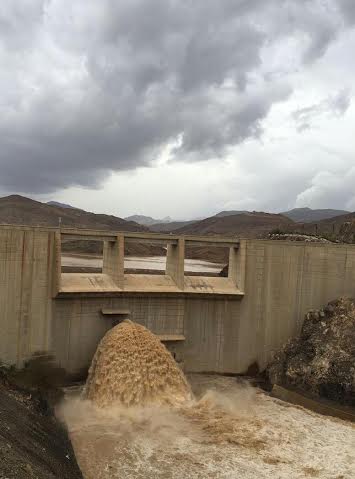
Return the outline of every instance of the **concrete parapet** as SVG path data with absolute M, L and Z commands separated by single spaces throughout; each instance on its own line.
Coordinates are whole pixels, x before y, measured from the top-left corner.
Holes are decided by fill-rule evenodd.
M 176 284 L 179 289 L 184 290 L 184 270 L 185 248 L 185 242 L 184 238 L 179 238 L 176 245 L 174 244 L 168 244 L 167 249 L 166 272 L 165 274 L 171 277 Z
M 103 264 L 102 273 L 110 276 L 118 288 L 124 289 L 124 237 L 122 234 L 116 236 L 116 241 L 105 241 L 103 251 Z
M 245 285 L 246 254 L 247 242 L 246 240 L 241 240 L 238 247 L 234 246 L 230 247 L 229 259 L 228 278 L 240 291 L 244 291 Z
M 61 288 L 61 235 L 59 230 L 54 232 L 50 233 L 50 250 L 51 260 L 52 268 L 51 266 L 52 282 L 52 296 L 55 297 L 59 292 Z

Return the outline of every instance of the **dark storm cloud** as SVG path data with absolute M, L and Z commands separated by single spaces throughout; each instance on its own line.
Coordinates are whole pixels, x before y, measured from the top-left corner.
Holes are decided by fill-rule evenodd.
M 342 11 L 343 14 L 346 22 L 351 25 L 351 24 L 355 24 L 355 4 L 354 0 L 338 0 L 339 6 Z
M 107 0 L 66 2 L 58 1 L 22 1 L 2 0 L 0 8 L 0 84 L 3 94 L 0 100 L 0 183 L 3 188 L 28 192 L 45 192 L 73 185 L 96 186 L 112 171 L 127 170 L 150 164 L 163 146 L 179 137 L 183 140 L 174 151 L 175 161 L 194 161 L 221 156 L 232 146 L 262 134 L 262 122 L 275 102 L 284 101 L 291 92 L 288 83 L 269 81 L 263 71 L 263 52 L 287 38 L 306 38 L 302 60 L 308 64 L 321 56 L 338 33 L 341 18 L 335 18 L 332 1 L 329 8 L 319 1 L 273 0 L 197 0 L 193 2 L 178 0 Z M 351 4 L 343 1 L 342 10 L 351 16 Z

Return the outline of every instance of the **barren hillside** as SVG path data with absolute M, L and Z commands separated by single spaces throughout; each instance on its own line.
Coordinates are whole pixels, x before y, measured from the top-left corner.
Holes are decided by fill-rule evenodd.
M 257 238 L 262 236 L 274 229 L 285 228 L 294 222 L 279 214 L 275 214 L 252 212 L 254 213 L 243 213 L 235 215 L 219 216 L 215 216 L 186 225 L 174 231 L 174 233 L 179 234 L 206 235 L 223 235 L 250 238 Z M 208 259 L 220 263 L 227 263 L 229 252 L 227 248 L 187 248 L 186 253 L 186 258 L 193 258 Z
M 355 243 L 355 213 L 351 213 L 311 223 L 295 223 L 280 227 L 281 232 L 297 232 L 299 233 L 316 235 L 324 237 L 332 241 L 348 243 Z
M 332 209 L 312 209 L 307 207 L 305 208 L 295 208 L 291 210 L 280 213 L 298 223 L 307 223 L 324 220 L 332 218 L 332 219 L 338 216 L 345 215 L 349 213 L 349 211 Z
M 110 215 L 90 213 L 80 209 L 63 207 L 43 203 L 18 195 L 13 195 L 0 198 L 0 224 L 12 224 L 36 226 L 58 226 L 61 217 L 62 227 L 74 227 L 88 229 L 120 231 L 149 231 L 147 227 L 143 226 L 131 221 L 125 221 L 124 219 Z M 63 246 L 63 251 L 93 253 L 100 254 L 102 250 L 102 244 L 94 241 L 74 242 L 66 242 Z M 126 254 L 143 256 L 148 255 L 157 255 L 165 253 L 163 249 L 158 247 L 151 247 L 144 244 L 133 244 L 126 248 Z
M 132 231 L 147 231 L 147 228 L 130 221 L 126 221 L 121 218 L 110 215 L 90 213 L 80 209 L 63 207 L 43 203 L 18 195 L 13 195 L 0 198 L 0 223 L 5 224 L 15 224 L 39 226 L 57 226 L 61 217 L 63 227 L 76 227 L 94 229 L 104 229 Z
M 191 220 L 189 221 L 173 221 L 166 223 L 160 223 L 154 224 L 149 226 L 149 229 L 153 232 L 162 232 L 166 233 L 166 232 L 170 233 L 171 232 L 175 233 L 178 229 L 196 222 L 195 220 Z
M 293 223 L 293 221 L 279 214 L 275 214 L 259 212 L 254 212 L 250 213 L 245 213 L 220 217 L 216 216 L 192 223 L 174 231 L 179 234 L 204 234 L 211 235 L 215 234 L 230 235 L 234 235 L 244 237 L 258 237 L 271 230 L 276 228 L 280 228 Z

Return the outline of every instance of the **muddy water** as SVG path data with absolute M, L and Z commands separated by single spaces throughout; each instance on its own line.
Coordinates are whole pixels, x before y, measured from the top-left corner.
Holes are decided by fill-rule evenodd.
M 195 375 L 188 377 L 196 397 L 191 396 L 186 380 L 157 345 L 149 333 L 138 328 L 138 338 L 134 337 L 134 326 L 130 322 L 110 336 L 108 341 L 101 344 L 95 357 L 83 398 L 69 398 L 62 407 L 61 413 L 68 426 L 78 461 L 86 479 L 131 478 L 218 478 L 253 479 L 265 478 L 296 479 L 315 477 L 327 479 L 352 479 L 355 465 L 355 428 L 351 424 L 321 416 L 268 397 L 263 392 L 230 378 Z M 121 353 L 123 335 L 127 337 L 130 344 Z M 131 359 L 130 366 L 124 359 L 125 355 Z M 165 359 L 169 365 L 164 369 Z M 141 342 L 149 342 L 149 347 Z
M 164 271 L 166 266 L 166 257 L 154 256 L 156 257 L 139 257 L 129 256 L 124 258 L 124 267 L 127 269 L 146 269 L 151 270 Z M 62 257 L 62 266 L 93 268 L 102 268 L 102 264 L 103 262 L 102 257 L 84 255 L 64 254 Z M 194 259 L 185 259 L 185 272 L 206 273 L 219 273 L 225 265 L 223 264 Z

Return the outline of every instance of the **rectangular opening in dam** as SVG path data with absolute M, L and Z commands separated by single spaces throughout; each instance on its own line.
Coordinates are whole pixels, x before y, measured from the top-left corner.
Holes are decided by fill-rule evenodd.
M 229 248 L 225 246 L 220 247 L 212 245 L 195 245 L 192 243 L 187 242 L 185 249 L 185 265 L 184 270 L 185 276 L 198 276 L 211 277 L 228 276 Z
M 94 295 L 128 293 L 181 294 L 210 294 L 239 296 L 243 294 L 243 281 L 245 257 L 238 239 L 221 237 L 181 236 L 167 234 L 128 232 L 115 232 L 64 228 L 55 233 L 55 256 L 53 276 L 55 280 L 53 288 L 54 295 Z M 186 251 L 196 251 L 196 258 L 186 257 Z M 210 262 L 217 255 L 225 262 L 221 263 Z M 225 274 L 219 275 L 223 267 Z M 161 255 L 150 256 L 153 252 Z M 214 256 L 209 258 L 210 251 Z
M 124 247 L 124 269 L 127 274 L 154 275 L 165 275 L 167 255 L 167 243 L 164 239 L 160 241 L 156 240 L 151 242 L 143 241 L 138 238 L 125 238 Z
M 100 240 L 90 239 L 91 240 L 69 239 L 65 239 L 65 235 L 61 242 L 61 273 L 102 273 L 103 265 L 103 252 L 104 242 Z

